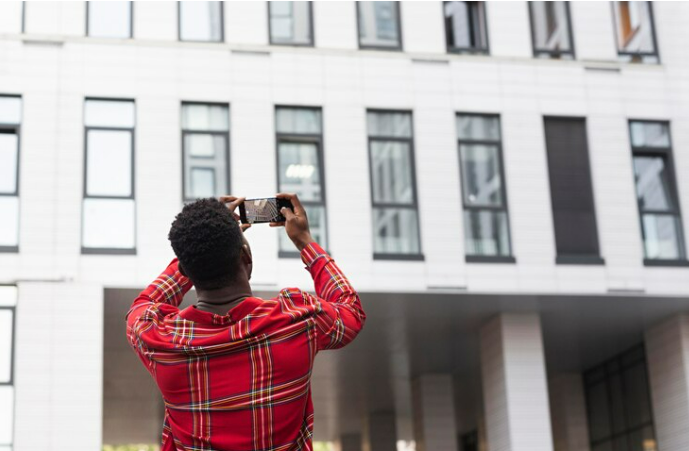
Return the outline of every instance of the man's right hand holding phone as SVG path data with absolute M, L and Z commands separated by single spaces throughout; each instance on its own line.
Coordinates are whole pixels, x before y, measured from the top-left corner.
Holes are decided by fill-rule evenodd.
M 289 200 L 293 207 L 293 212 L 290 208 L 284 207 L 279 212 L 286 218 L 285 222 L 271 222 L 269 226 L 274 227 L 284 226 L 287 234 L 300 252 L 306 246 L 314 241 L 311 235 L 307 217 L 305 210 L 298 198 L 296 194 L 282 193 L 278 193 L 275 198 Z

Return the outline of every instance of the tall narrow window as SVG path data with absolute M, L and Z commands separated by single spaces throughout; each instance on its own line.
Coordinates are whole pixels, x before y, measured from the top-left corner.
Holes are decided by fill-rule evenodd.
M 303 1 L 270 1 L 269 6 L 270 44 L 313 46 L 312 8 L 311 2 Z
M 323 163 L 322 115 L 321 108 L 292 107 L 277 107 L 275 119 L 276 123 L 276 138 L 278 169 L 278 185 L 281 192 L 296 193 L 306 210 L 313 237 L 322 247 L 327 247 L 326 211 Z M 300 256 L 285 234 L 280 234 L 280 256 Z
M 14 414 L 14 360 L 15 316 L 17 300 L 17 286 L 0 285 L 0 451 L 11 451 L 13 446 Z
M 360 48 L 369 48 L 389 50 L 401 50 L 400 15 L 400 2 L 390 1 L 364 1 L 362 2 L 356 2 L 358 15 L 359 44 Z
M 116 254 L 135 254 L 135 212 L 134 165 L 135 103 L 127 100 L 87 99 L 85 103 L 84 115 L 85 129 L 85 175 L 82 232 L 82 253 L 93 254 L 103 253 Z
M 574 59 L 573 42 L 571 32 L 569 8 L 569 3 L 565 1 L 534 1 L 529 3 L 532 31 L 532 37 L 534 57 Z
M 471 114 L 457 114 L 456 123 L 461 171 L 464 217 L 466 260 L 470 262 L 514 262 L 511 251 L 508 213 L 501 154 L 501 137 L 499 117 L 495 115 Z
M 485 8 L 485 3 L 481 1 L 449 1 L 443 3 L 445 22 L 445 27 L 447 48 L 449 52 L 460 53 L 488 53 L 488 43 Z
M 557 254 L 556 263 L 575 264 L 599 264 L 604 262 L 599 255 L 599 247 L 591 176 L 590 172 L 585 119 L 576 118 L 545 117 L 544 122 L 551 195 L 551 199 Z
M 368 110 L 367 117 L 372 193 L 374 259 L 423 259 L 421 251 L 417 200 L 414 165 L 412 115 L 408 112 Z
M 0 252 L 17 252 L 19 241 L 19 168 L 20 130 L 22 103 L 21 98 L 17 96 L 0 96 L 0 219 Z
M 659 60 L 655 35 L 651 2 L 647 1 L 612 1 L 616 30 L 616 38 L 619 58 L 623 61 L 631 62 L 658 63 Z
M 184 200 L 189 201 L 200 198 L 209 197 L 217 197 L 230 193 L 229 174 L 229 109 L 227 105 L 219 104 L 189 103 L 182 103 L 183 182 L 184 192 Z
M 642 229 L 646 264 L 686 264 L 686 254 L 673 163 L 669 126 L 668 122 L 640 121 L 630 121 L 630 130 L 633 158 L 636 191 Z
M 89 1 L 87 4 L 87 36 L 92 37 L 115 38 L 132 38 L 132 14 L 133 2 L 129 1 Z
M 223 27 L 223 2 L 217 1 L 182 1 L 178 3 L 179 25 L 179 39 L 182 41 L 221 42 L 224 40 Z

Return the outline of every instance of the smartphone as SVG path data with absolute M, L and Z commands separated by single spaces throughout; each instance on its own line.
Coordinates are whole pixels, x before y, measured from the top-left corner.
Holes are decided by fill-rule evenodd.
M 259 198 L 255 199 L 247 199 L 239 205 L 240 219 L 243 224 L 252 224 L 274 222 L 284 222 L 285 218 L 280 212 L 281 208 L 285 207 L 290 208 L 293 212 L 293 207 L 291 203 L 288 199 L 276 198 Z

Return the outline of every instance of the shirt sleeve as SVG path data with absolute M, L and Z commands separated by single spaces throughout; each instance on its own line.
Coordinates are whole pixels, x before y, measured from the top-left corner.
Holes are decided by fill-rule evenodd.
M 306 302 L 320 305 L 316 317 L 318 344 L 318 349 L 335 349 L 343 347 L 349 343 L 356 337 L 363 327 L 366 317 L 361 305 L 359 296 L 346 277 L 330 256 L 317 243 L 311 243 L 302 250 L 301 257 L 314 281 L 316 293 L 316 297 L 304 292 L 304 296 L 312 297 Z

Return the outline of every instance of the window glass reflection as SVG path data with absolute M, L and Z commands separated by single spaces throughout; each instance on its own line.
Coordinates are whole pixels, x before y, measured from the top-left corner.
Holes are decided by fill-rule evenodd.
M 179 4 L 179 24 L 180 40 L 185 41 L 204 41 L 219 42 L 223 40 L 223 32 L 222 3 L 218 1 L 181 1 Z
M 311 7 L 308 1 L 271 1 L 269 3 L 271 43 L 276 44 L 301 45 L 312 45 L 311 15 Z
M 363 2 L 357 2 L 359 25 L 358 23 L 360 47 L 374 47 L 393 48 L 400 47 L 398 7 L 399 3 L 390 1 L 367 1 Z
M 88 15 L 88 36 L 92 37 L 115 38 L 129 38 L 132 36 L 131 29 L 131 14 L 132 2 L 126 1 L 90 1 L 87 3 Z

